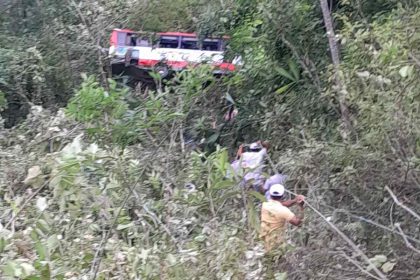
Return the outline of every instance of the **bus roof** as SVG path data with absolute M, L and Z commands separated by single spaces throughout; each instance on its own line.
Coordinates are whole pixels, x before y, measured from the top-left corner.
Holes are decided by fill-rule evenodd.
M 163 36 L 174 36 L 191 37 L 196 37 L 198 36 L 194 33 L 175 32 L 161 32 L 157 33 L 158 35 Z
M 197 37 L 197 35 L 196 33 L 178 32 L 158 32 L 155 34 L 158 34 L 160 36 L 176 36 L 189 37 L 193 37 L 191 38 Z M 113 29 L 113 31 L 115 31 L 127 33 L 141 33 L 143 32 L 138 32 L 128 29 Z M 229 37 L 227 36 L 222 36 L 223 39 L 229 39 Z M 211 38 L 217 38 L 215 37 L 208 37 Z
M 113 29 L 113 31 L 115 31 L 127 33 L 135 33 L 135 31 L 128 29 Z

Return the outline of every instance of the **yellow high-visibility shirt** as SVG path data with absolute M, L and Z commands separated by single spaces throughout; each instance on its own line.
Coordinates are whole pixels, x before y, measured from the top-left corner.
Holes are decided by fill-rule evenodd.
M 271 200 L 262 204 L 261 217 L 261 231 L 260 236 L 263 240 L 265 244 L 265 248 L 267 252 L 271 250 L 274 246 L 281 245 L 285 240 L 284 236 L 287 222 L 288 222 L 295 217 L 295 214 L 288 208 L 282 205 L 280 201 Z

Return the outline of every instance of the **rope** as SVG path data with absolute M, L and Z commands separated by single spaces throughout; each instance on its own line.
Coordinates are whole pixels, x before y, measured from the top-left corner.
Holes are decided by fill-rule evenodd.
M 313 212 L 319 216 L 349 245 L 353 250 L 359 254 L 362 258 L 374 271 L 379 277 L 381 279 L 386 280 L 387 278 L 370 260 L 361 249 L 359 249 L 357 245 L 348 237 L 335 225 L 330 221 L 318 210 L 313 206 L 305 199 L 305 205 L 310 208 Z M 267 157 L 270 164 L 274 171 L 275 170 L 276 170 L 274 165 L 269 155 L 267 153 Z M 292 191 L 285 189 L 286 192 L 295 196 L 297 196 L 297 194 Z
M 331 222 L 319 211 L 306 200 L 305 201 L 305 205 L 308 207 L 319 216 L 345 241 L 350 245 L 355 252 L 359 253 L 362 258 L 365 262 L 369 264 L 369 265 L 381 279 L 387 279 L 387 277 L 378 269 L 376 267 L 370 260 L 363 252 L 363 251 L 359 249 L 355 243 L 349 238 L 337 227 Z M 290 194 L 297 196 L 297 194 L 293 192 L 286 189 L 284 190 Z

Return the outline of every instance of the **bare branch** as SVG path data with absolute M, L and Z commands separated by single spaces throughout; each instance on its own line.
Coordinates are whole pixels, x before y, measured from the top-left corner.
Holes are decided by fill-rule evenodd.
M 398 229 L 406 244 L 406 246 L 415 252 L 419 254 L 420 254 L 420 250 L 415 248 L 409 241 L 407 237 L 403 231 L 402 230 L 399 223 L 397 223 L 396 222 L 395 227 Z
M 372 225 L 387 231 L 394 234 L 402 236 L 400 232 L 396 231 L 391 228 L 372 220 L 364 217 L 353 214 L 347 210 L 345 209 L 336 208 L 332 206 L 324 204 L 322 205 L 333 209 L 338 212 L 343 213 L 347 215 L 363 222 L 368 223 Z M 414 238 L 409 236 L 406 236 L 407 239 L 415 243 L 420 244 L 420 240 Z M 393 222 L 390 223 L 393 224 Z
M 387 185 L 385 188 L 388 192 L 389 192 L 395 203 L 399 206 L 404 209 L 412 215 L 419 220 L 420 220 L 420 215 L 419 215 L 413 211 L 413 210 L 406 206 L 401 202 L 398 199 L 395 195 L 390 189 Z
M 376 276 L 372 274 L 365 269 L 364 269 L 360 263 L 348 256 L 342 250 L 342 255 L 350 262 L 356 266 L 362 272 L 366 274 L 375 279 L 380 280 L 382 279 Z
M 29 199 L 26 199 L 20 208 L 16 213 L 8 222 L 5 226 L 6 229 L 13 223 L 20 213 L 24 210 L 31 200 L 45 188 L 49 183 L 52 179 L 61 174 L 61 172 L 59 172 L 48 180 L 44 182 L 44 184 L 40 187 L 27 198 Z
M 334 224 L 328 219 L 325 216 L 309 203 L 305 200 L 305 205 L 311 209 L 327 223 L 342 239 L 347 242 L 354 251 L 354 252 L 358 253 L 367 264 L 369 264 L 381 280 L 385 280 L 388 279 L 370 260 L 362 250 L 346 235 Z M 297 194 L 286 189 L 285 191 L 296 196 Z
M 366 218 L 359 216 L 351 215 L 350 213 L 350 215 L 355 217 L 359 219 L 360 220 L 378 227 L 382 229 L 386 230 L 392 233 L 397 234 L 404 238 L 404 237 L 415 243 L 420 244 L 420 240 L 414 238 L 409 236 L 404 235 L 399 232 L 395 231 L 390 228 L 376 222 Z
M 416 57 L 413 53 L 410 52 L 408 55 L 415 63 L 418 68 L 420 68 L 420 59 Z

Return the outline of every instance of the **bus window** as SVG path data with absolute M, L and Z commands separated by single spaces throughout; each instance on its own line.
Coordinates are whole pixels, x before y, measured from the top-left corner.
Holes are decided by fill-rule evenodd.
M 178 37 L 174 36 L 161 36 L 159 42 L 159 47 L 164 48 L 178 48 Z
M 224 40 L 221 40 L 219 41 L 220 45 L 220 49 L 221 51 L 225 51 L 227 46 L 227 44 L 228 42 Z
M 183 37 L 182 40 L 181 45 L 181 49 L 199 49 L 198 46 L 198 42 L 196 38 L 190 37 Z
M 146 37 L 140 37 L 138 38 L 137 39 L 136 44 L 137 46 L 146 47 L 150 47 L 151 45 L 151 43 L 150 43 L 148 38 Z
M 126 44 L 126 33 L 122 32 L 117 32 L 117 45 L 120 46 L 125 46 Z
M 219 49 L 219 40 L 217 39 L 205 39 L 202 43 L 202 48 L 203 50 L 214 51 L 218 51 Z
M 134 34 L 130 33 L 128 33 L 126 34 L 126 38 L 125 45 L 128 46 L 135 46 L 136 42 L 136 38 Z

